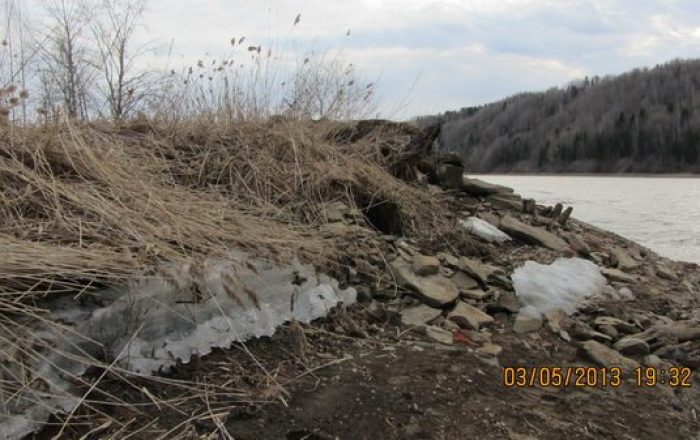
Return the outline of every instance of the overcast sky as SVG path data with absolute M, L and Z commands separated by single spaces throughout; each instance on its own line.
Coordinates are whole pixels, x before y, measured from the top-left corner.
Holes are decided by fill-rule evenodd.
M 700 56 L 700 2 L 696 0 L 337 0 L 274 1 L 241 0 L 150 0 L 146 14 L 144 33 L 165 47 L 170 38 L 174 38 L 175 54 L 191 59 L 207 52 L 214 54 L 225 51 L 232 36 L 246 36 L 250 42 L 289 41 L 301 48 L 315 47 L 318 51 L 339 50 L 370 79 L 379 78 L 382 114 L 387 117 L 402 118 L 490 102 L 521 91 L 541 90 L 589 75 L 615 74 L 640 66 L 651 66 L 676 58 L 690 58 Z M 292 29 L 292 24 L 297 13 L 301 13 L 301 23 Z

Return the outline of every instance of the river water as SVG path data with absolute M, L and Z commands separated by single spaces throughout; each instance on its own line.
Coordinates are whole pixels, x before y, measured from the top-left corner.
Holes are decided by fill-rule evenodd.
M 540 204 L 552 205 L 558 202 L 574 207 L 573 217 L 619 234 L 651 248 L 659 254 L 673 259 L 700 263 L 700 178 L 668 177 L 545 176 L 477 175 L 469 175 L 491 182 L 511 187 L 525 198 L 533 198 Z

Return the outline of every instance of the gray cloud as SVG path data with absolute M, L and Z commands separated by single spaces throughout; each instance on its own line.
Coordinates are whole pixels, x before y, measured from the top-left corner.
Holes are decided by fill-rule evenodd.
M 587 75 L 615 74 L 639 66 L 650 66 L 676 57 L 687 58 L 700 55 L 700 3 L 688 0 L 508 0 L 495 2 L 490 0 L 363 0 L 329 0 L 248 2 L 227 0 L 206 0 L 191 3 L 151 0 L 143 37 L 165 41 L 175 37 L 175 53 L 191 59 L 204 54 L 224 51 L 231 36 L 247 35 L 251 42 L 272 42 L 286 49 L 315 47 L 319 50 L 338 50 L 370 77 L 379 77 L 383 111 L 389 116 L 404 117 L 492 101 L 520 91 L 544 89 Z M 302 23 L 292 30 L 292 21 L 298 12 L 302 13 Z M 346 39 L 345 30 L 352 29 L 352 35 Z

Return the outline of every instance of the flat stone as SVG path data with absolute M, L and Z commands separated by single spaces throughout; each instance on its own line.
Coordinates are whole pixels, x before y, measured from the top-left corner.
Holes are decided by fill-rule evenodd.
M 573 322 L 566 313 L 561 309 L 555 309 L 547 311 L 543 314 L 546 320 L 547 326 L 553 333 L 559 333 L 564 330 L 570 328 Z
M 572 249 L 576 252 L 581 255 L 586 256 L 590 255 L 591 249 L 589 245 L 585 241 L 582 237 L 577 234 L 570 234 L 566 237 Z
M 466 257 L 461 257 L 460 262 L 460 268 L 469 275 L 476 279 L 483 284 L 485 284 L 488 278 L 494 273 L 503 272 L 500 268 Z
M 442 263 L 450 266 L 458 268 L 461 267 L 461 259 L 449 253 L 444 252 L 440 252 L 436 254 L 436 256 Z
M 650 348 L 648 344 L 643 340 L 632 337 L 625 337 L 616 342 L 613 346 L 616 350 L 623 354 L 628 355 L 646 355 L 650 353 Z
M 401 313 L 401 323 L 405 326 L 410 327 L 414 327 L 428 323 L 441 315 L 442 311 L 425 305 L 420 305 L 404 309 Z
M 632 283 L 636 282 L 636 277 L 632 275 L 626 273 L 618 269 L 610 268 L 603 268 L 602 271 L 603 274 L 608 280 L 613 281 L 625 283 Z
M 458 271 L 452 278 L 453 283 L 457 286 L 460 292 L 479 288 L 479 282 L 471 276 L 465 273 L 466 272 Z
M 489 356 L 498 356 L 503 350 L 501 346 L 496 344 L 490 343 L 485 343 L 484 345 L 475 350 L 479 354 Z
M 396 278 L 398 284 L 412 290 L 419 299 L 429 306 L 440 308 L 452 303 L 459 297 L 459 291 L 451 279 L 438 274 L 423 277 L 414 275 L 410 264 L 404 260 L 400 259 L 396 259 L 388 265 L 391 272 Z
M 570 249 L 568 245 L 565 241 L 553 234 L 543 229 L 528 225 L 510 216 L 505 216 L 501 221 L 501 229 L 505 232 L 529 244 L 540 245 L 556 251 L 564 252 Z
M 424 329 L 425 335 L 432 340 L 439 343 L 447 345 L 453 345 L 453 337 L 451 332 L 435 326 L 425 326 Z
M 619 336 L 619 332 L 614 326 L 608 325 L 602 325 L 598 327 L 599 331 L 609 336 L 613 339 L 617 339 Z
M 470 289 L 466 290 L 460 290 L 460 294 L 463 298 L 474 299 L 472 300 L 482 301 L 490 297 L 494 293 L 491 291 L 486 291 L 479 289 Z
M 438 273 L 440 266 L 440 261 L 436 257 L 417 254 L 413 256 L 412 265 L 413 272 L 417 275 L 422 276 L 432 275 Z
M 609 251 L 615 263 L 616 267 L 624 271 L 630 271 L 635 269 L 639 267 L 641 263 L 637 261 L 625 250 L 621 248 L 617 247 L 612 247 Z
M 513 327 L 514 332 L 520 334 L 529 333 L 537 331 L 541 328 L 542 323 L 542 319 L 538 317 L 530 316 L 519 313 L 516 317 Z
M 475 307 L 460 301 L 457 304 L 453 311 L 448 314 L 448 319 L 449 319 L 457 323 L 460 327 L 474 330 L 478 330 L 480 326 L 493 322 L 493 318 L 479 309 Z
M 487 305 L 487 311 L 490 313 L 517 313 L 520 309 L 520 305 L 518 300 L 515 294 L 508 292 L 501 292 L 498 296 L 495 302 Z
M 656 270 L 656 275 L 663 279 L 674 281 L 678 279 L 677 273 L 667 266 L 663 265 L 657 265 Z
M 514 210 L 519 212 L 523 212 L 523 203 L 521 198 L 519 195 L 511 194 L 495 194 L 487 197 L 487 201 L 493 206 L 500 209 L 509 210 Z
M 635 296 L 633 292 L 627 287 L 623 287 L 619 289 L 618 294 L 622 299 L 627 300 L 634 300 Z
M 597 316 L 593 322 L 594 326 L 599 327 L 607 325 L 615 328 L 619 331 L 625 333 L 634 333 L 638 331 L 637 327 L 635 325 L 621 319 L 610 316 Z
M 462 188 L 464 191 L 477 196 L 487 196 L 493 194 L 506 194 L 514 192 L 512 188 L 490 183 L 479 179 L 463 177 Z
M 612 367 L 619 367 L 628 371 L 633 369 L 639 366 L 639 363 L 632 359 L 626 357 L 614 349 L 610 348 L 599 342 L 593 340 L 589 340 L 581 344 L 581 348 L 584 354 L 594 362 L 603 367 L 609 368 Z
M 483 212 L 478 214 L 478 217 L 494 226 L 498 228 L 500 225 L 500 217 L 490 212 Z

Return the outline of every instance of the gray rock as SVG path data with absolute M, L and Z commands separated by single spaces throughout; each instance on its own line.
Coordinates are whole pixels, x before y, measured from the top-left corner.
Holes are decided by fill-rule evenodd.
M 494 293 L 491 291 L 486 291 L 479 289 L 470 289 L 466 290 L 460 290 L 460 294 L 463 298 L 474 299 L 472 300 L 482 301 L 490 297 Z
M 487 201 L 493 206 L 500 209 L 509 210 L 507 209 L 514 210 L 520 212 L 524 211 L 523 202 L 520 196 L 516 194 L 494 194 L 487 197 Z
M 648 344 L 643 340 L 632 337 L 625 337 L 616 342 L 613 346 L 616 350 L 623 354 L 628 355 L 646 355 L 650 353 L 650 348 Z
M 403 259 L 396 259 L 388 265 L 390 271 L 396 278 L 398 284 L 412 290 L 416 295 L 420 299 L 426 304 L 433 307 L 443 307 L 454 302 L 459 296 L 459 291 L 451 279 L 438 274 L 423 277 L 417 276 L 413 273 L 411 265 Z
M 633 270 L 639 267 L 641 263 L 637 261 L 625 250 L 618 247 L 614 247 L 609 250 L 615 266 L 625 272 Z
M 581 255 L 586 256 L 590 255 L 591 251 L 590 247 L 580 235 L 571 233 L 566 237 L 572 249 L 576 252 Z
M 477 196 L 487 196 L 493 194 L 504 194 L 513 193 L 513 189 L 508 187 L 494 184 L 478 179 L 463 177 L 462 187 L 464 191 Z
M 603 268 L 602 271 L 603 274 L 608 280 L 613 281 L 625 283 L 635 283 L 637 279 L 635 276 L 626 273 L 618 269 L 610 268 Z
M 613 326 L 609 325 L 602 325 L 598 327 L 599 331 L 609 336 L 613 339 L 617 339 L 619 337 L 619 333 L 617 329 Z
M 498 228 L 500 225 L 500 217 L 490 212 L 483 212 L 478 214 L 478 217 L 492 225 Z
M 499 355 L 503 350 L 501 346 L 496 344 L 490 343 L 486 343 L 474 351 L 481 355 L 492 356 L 494 357 Z
M 441 315 L 441 310 L 424 305 L 419 305 L 414 307 L 408 308 L 401 312 L 401 323 L 405 326 L 410 327 L 414 327 L 428 323 Z
M 621 298 L 625 300 L 634 300 L 635 296 L 631 289 L 627 287 L 623 287 L 619 289 L 618 293 Z
M 619 367 L 624 370 L 629 371 L 639 366 L 639 363 L 632 359 L 625 357 L 617 351 L 610 348 L 594 340 L 590 340 L 581 344 L 581 348 L 584 354 L 594 362 L 603 367 L 609 368 L 612 367 Z
M 452 278 L 452 280 L 461 292 L 465 291 L 479 288 L 479 282 L 471 276 L 465 273 L 466 272 L 458 271 Z
M 475 307 L 460 301 L 457 304 L 453 311 L 448 314 L 448 318 L 456 323 L 461 327 L 467 329 L 478 330 L 480 326 L 493 322 L 493 318 L 479 309 Z
M 638 331 L 637 327 L 635 325 L 615 317 L 609 316 L 598 316 L 593 320 L 593 325 L 597 327 L 608 326 L 612 326 L 617 330 L 624 333 L 634 333 Z
M 439 343 L 447 345 L 453 345 L 453 337 L 451 332 L 435 326 L 425 326 L 424 329 L 425 335 L 432 340 Z
M 487 305 L 487 311 L 490 313 L 517 313 L 520 309 L 520 305 L 516 296 L 514 293 L 506 292 L 501 292 L 497 297 L 495 302 Z
M 659 368 L 662 366 L 663 362 L 661 358 L 655 355 L 651 354 L 651 355 L 644 356 L 642 363 L 646 366 L 652 367 L 655 368 Z
M 516 237 L 529 244 L 541 245 L 553 250 L 564 252 L 570 249 L 568 245 L 565 241 L 553 234 L 543 229 L 528 225 L 510 216 L 505 216 L 501 221 L 501 229 L 512 236 Z
M 463 179 L 464 168 L 453 164 L 442 163 L 438 165 L 436 172 L 439 184 L 443 187 L 451 189 L 457 189 L 462 187 L 463 183 L 462 179 Z
M 559 333 L 563 330 L 567 330 L 573 325 L 573 321 L 569 317 L 562 309 L 554 309 L 543 313 L 546 320 L 547 326 L 553 333 Z
M 493 273 L 503 272 L 500 268 L 487 264 L 481 262 L 477 260 L 466 257 L 461 257 L 460 262 L 460 268 L 468 274 L 479 281 L 480 283 L 485 284 L 487 280 Z
M 558 222 L 562 225 L 566 225 L 572 213 L 573 209 L 573 207 L 569 206 L 564 211 L 557 219 Z
M 537 331 L 541 328 L 542 324 L 542 318 L 526 315 L 519 313 L 516 317 L 513 327 L 514 332 L 520 334 L 529 333 Z
M 412 267 L 413 271 L 416 275 L 423 276 L 432 275 L 438 273 L 440 266 L 440 261 L 436 257 L 432 256 L 428 256 L 419 254 L 414 254 L 412 261 Z
M 656 275 L 664 279 L 674 281 L 678 279 L 677 273 L 667 266 L 660 264 L 656 266 Z

